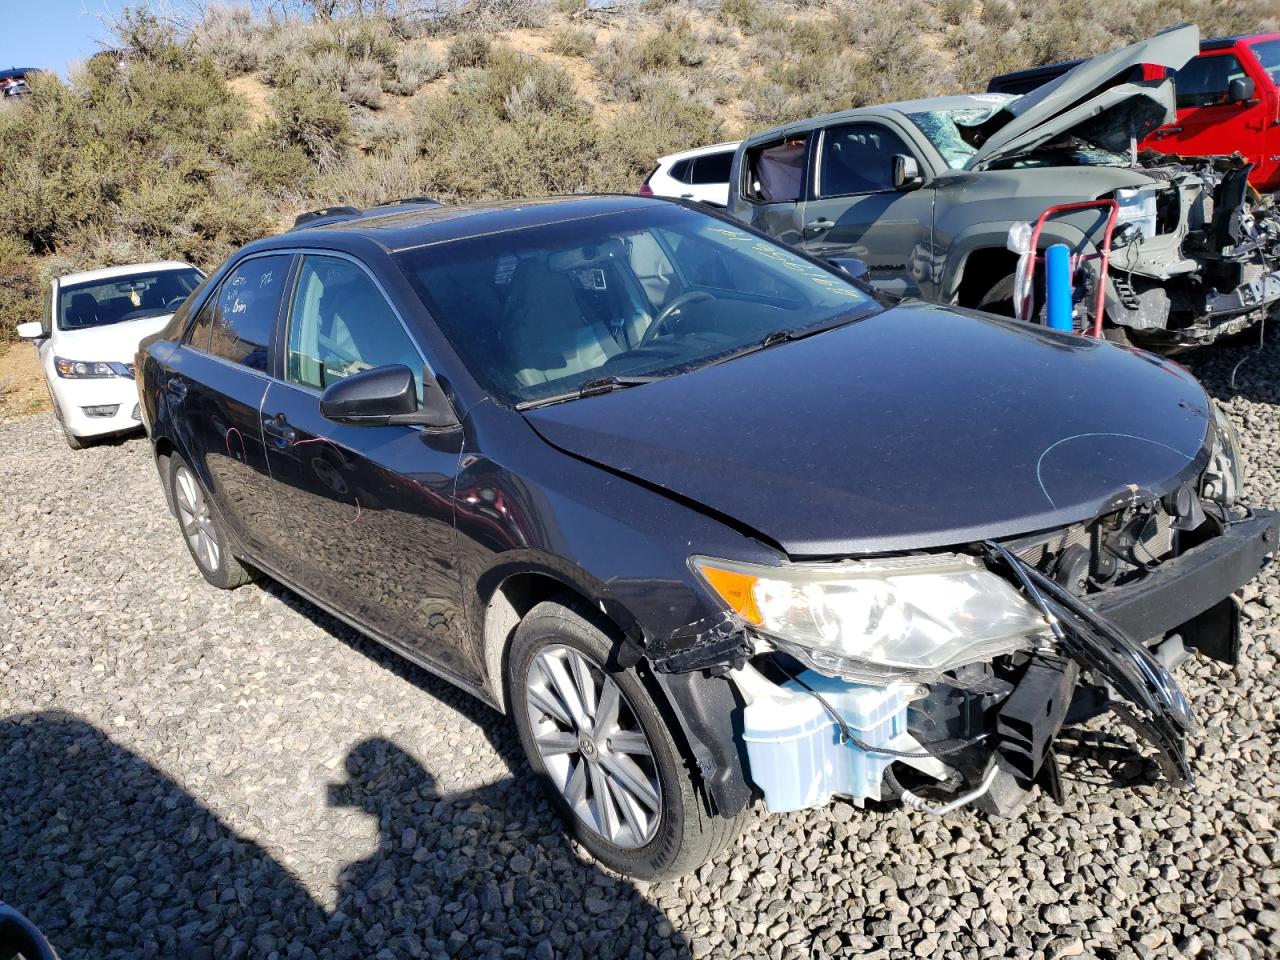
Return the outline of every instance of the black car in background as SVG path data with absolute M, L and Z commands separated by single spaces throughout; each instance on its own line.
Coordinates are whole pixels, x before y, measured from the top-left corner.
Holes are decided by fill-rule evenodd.
M 622 873 L 653 878 L 691 870 L 733 839 L 754 798 L 776 811 L 816 806 L 838 795 L 862 801 L 901 799 L 938 812 L 965 801 L 1008 814 L 1037 782 L 1056 784 L 1052 745 L 1062 723 L 1116 706 L 1179 784 L 1192 778 L 1184 740 L 1192 715 L 1170 671 L 1194 649 L 1228 661 L 1236 656 L 1235 589 L 1254 576 L 1275 544 L 1276 515 L 1238 506 L 1239 464 L 1229 425 L 1184 368 L 1144 353 L 973 312 L 914 302 L 888 307 L 839 267 L 810 258 L 735 222 L 679 201 L 587 195 L 555 200 L 334 215 L 239 250 L 189 298 L 164 332 L 142 343 L 137 361 L 144 416 L 169 502 L 202 575 L 217 587 L 237 587 L 259 570 L 513 717 L 530 762 L 591 854 Z

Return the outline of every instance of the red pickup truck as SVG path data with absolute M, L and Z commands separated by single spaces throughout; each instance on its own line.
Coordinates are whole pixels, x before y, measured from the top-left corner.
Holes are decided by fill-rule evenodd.
M 1254 165 L 1249 182 L 1260 192 L 1280 191 L 1280 32 L 1208 39 L 1200 44 L 1200 54 L 1174 73 L 1177 109 L 1177 121 L 1155 131 L 1139 145 L 1161 152 L 1192 156 L 1224 155 L 1239 152 Z M 1081 61 L 1071 61 L 1042 66 L 994 77 L 989 83 L 988 92 L 1023 94 L 1061 75 Z M 1163 76 L 1163 67 L 1142 67 L 1141 79 L 1157 79 Z

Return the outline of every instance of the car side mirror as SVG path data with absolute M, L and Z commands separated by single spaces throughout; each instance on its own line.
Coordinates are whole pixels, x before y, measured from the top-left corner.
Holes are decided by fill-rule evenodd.
M 42 339 L 48 335 L 43 325 L 40 321 L 34 321 L 17 324 L 16 331 L 19 338 L 33 340 Z
M 923 178 L 920 172 L 917 160 L 911 156 L 899 154 L 893 156 L 892 176 L 895 189 L 902 190 L 913 190 L 923 185 Z
M 831 258 L 826 261 L 853 279 L 857 280 L 868 281 L 869 277 L 869 267 L 863 260 L 856 258 Z
M 1249 77 L 1238 77 L 1230 81 L 1228 89 L 1228 100 L 1233 103 L 1244 103 L 1253 99 L 1256 91 L 1255 82 Z
M 336 422 L 359 426 L 416 425 L 431 428 L 452 428 L 458 425 L 457 417 L 435 378 L 424 370 L 424 402 L 420 407 L 413 370 L 403 364 L 391 364 L 358 373 L 334 383 L 325 390 L 320 399 L 320 412 L 325 418 Z

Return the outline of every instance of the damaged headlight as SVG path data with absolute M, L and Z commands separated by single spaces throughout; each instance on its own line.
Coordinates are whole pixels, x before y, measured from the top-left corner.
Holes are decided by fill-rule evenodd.
M 1243 478 L 1243 463 L 1236 430 L 1233 423 L 1216 402 L 1212 402 L 1211 407 L 1215 433 L 1210 460 L 1204 471 L 1202 493 L 1205 497 L 1219 502 L 1228 507 L 1232 506 L 1241 493 Z
M 694 556 L 690 563 L 702 579 L 740 621 L 816 670 L 883 683 L 886 675 L 924 677 L 1034 645 L 1034 636 L 1049 632 L 1045 618 L 1009 584 L 972 557 L 949 554 L 829 564 L 799 564 L 771 567 Z

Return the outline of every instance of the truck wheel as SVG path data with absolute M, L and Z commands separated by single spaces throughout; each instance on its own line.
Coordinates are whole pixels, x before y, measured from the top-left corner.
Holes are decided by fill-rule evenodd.
M 517 627 L 509 654 L 507 701 L 529 763 L 578 841 L 599 861 L 619 873 L 648 880 L 678 876 L 694 870 L 736 838 L 749 813 L 730 819 L 707 815 L 690 767 L 664 717 L 636 670 L 608 668 L 614 644 L 592 612 L 569 600 L 544 602 L 534 607 Z

